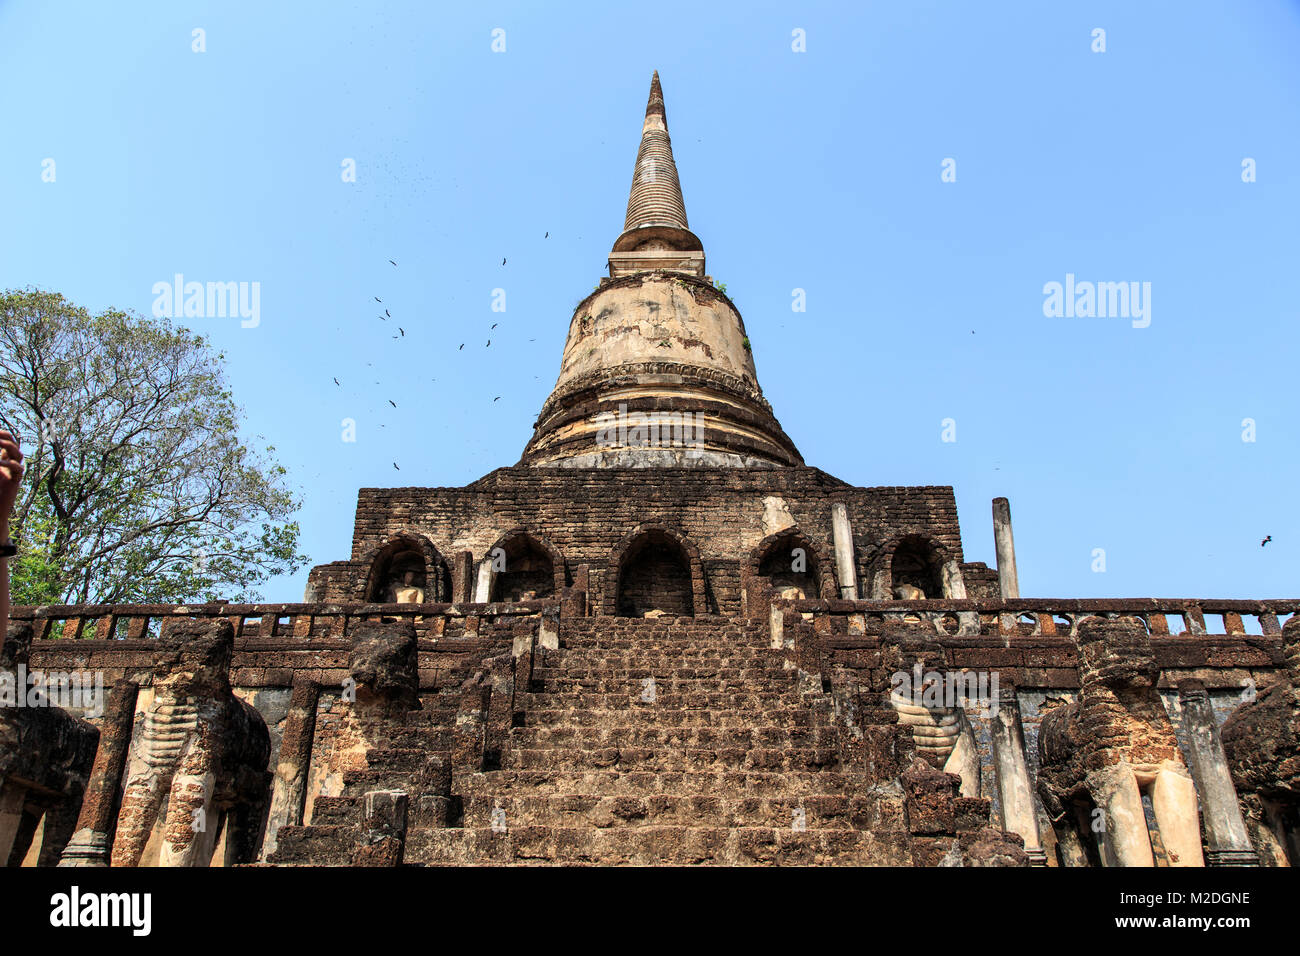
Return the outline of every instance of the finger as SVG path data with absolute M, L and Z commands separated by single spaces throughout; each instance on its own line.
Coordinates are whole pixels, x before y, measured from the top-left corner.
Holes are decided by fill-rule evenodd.
M 6 474 L 12 477 L 19 477 L 24 473 L 25 467 L 20 457 L 16 458 L 11 458 L 4 455 L 2 447 L 0 450 L 0 470 L 4 470 Z
M 3 437 L 6 433 L 0 433 L 0 449 L 4 454 L 4 458 L 19 463 L 23 461 L 23 455 L 21 450 L 17 443 L 10 438 Z

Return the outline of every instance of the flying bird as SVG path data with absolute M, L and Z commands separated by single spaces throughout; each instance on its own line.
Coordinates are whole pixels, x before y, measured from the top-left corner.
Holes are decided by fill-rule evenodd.
M 504 266 L 506 263 L 506 258 L 503 257 L 503 260 L 502 265 Z
M 390 399 L 391 400 L 388 400 L 391 406 L 392 405 L 395 409 L 397 406 L 395 402 L 394 402 Z
M 497 327 L 498 323 L 493 323 L 493 326 L 492 324 L 491 329 L 495 329 Z
M 489 339 L 486 344 L 485 347 L 490 347 L 491 342 L 490 339 Z
M 393 461 L 393 466 L 396 470 L 400 470 L 399 466 L 394 462 Z
M 374 297 L 376 302 L 382 303 L 382 301 L 378 296 Z
M 1263 547 L 1272 540 L 1271 535 L 1267 535 L 1261 542 L 1261 547 Z
M 337 378 L 334 378 L 333 380 L 337 387 L 340 384 Z
M 549 232 L 546 232 L 544 236 L 544 239 L 549 237 Z
M 500 396 L 498 396 L 493 399 L 494 402 L 499 400 Z
M 394 261 L 390 259 L 389 261 L 395 268 L 397 265 L 398 264 Z
M 459 347 L 458 346 L 458 350 L 463 350 L 464 344 L 465 343 L 461 343 Z

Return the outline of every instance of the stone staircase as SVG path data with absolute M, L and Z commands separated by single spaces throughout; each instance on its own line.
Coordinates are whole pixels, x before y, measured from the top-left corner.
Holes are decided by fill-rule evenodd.
M 267 861 L 279 865 L 346 865 L 353 862 L 357 843 L 365 831 L 364 795 L 377 791 L 399 791 L 409 795 L 406 825 L 412 831 L 447 827 L 453 806 L 448 797 L 451 775 L 449 755 L 454 745 L 454 729 L 457 713 L 456 698 L 448 695 L 425 700 L 423 709 L 404 713 L 400 722 L 392 719 L 374 722 L 383 728 L 376 747 L 366 752 L 366 768 L 344 771 L 341 794 L 315 797 L 309 825 L 283 826 L 277 832 L 277 848 Z
M 832 714 L 831 699 L 770 648 L 767 625 L 733 619 L 674 619 L 565 618 L 558 650 L 538 651 L 530 688 L 516 688 L 515 720 L 501 754 L 501 767 L 461 776 L 452 782 L 462 811 L 451 828 L 423 826 L 413 818 L 404 849 L 407 864 L 911 864 L 903 794 L 897 783 L 881 784 L 842 764 L 840 728 Z
M 482 667 L 422 700 L 420 709 L 338 709 L 316 727 L 351 722 L 343 753 L 352 754 L 338 795 L 316 797 L 309 824 L 281 826 L 270 865 L 816 865 L 1026 865 L 1028 857 L 988 826 L 989 800 L 957 796 L 958 779 L 913 759 L 910 735 L 900 734 L 893 712 L 857 698 L 858 726 L 846 724 L 819 680 L 792 667 L 785 651 L 770 649 L 766 623 L 722 618 L 639 619 L 570 617 L 560 619 L 558 649 L 520 647 L 482 662 Z

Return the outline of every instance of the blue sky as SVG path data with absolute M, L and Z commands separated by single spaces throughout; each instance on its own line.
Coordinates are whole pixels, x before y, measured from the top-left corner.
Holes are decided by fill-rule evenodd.
M 347 557 L 358 486 L 459 486 L 517 460 L 556 375 L 572 308 L 596 283 L 622 224 L 651 70 L 659 69 L 690 223 L 746 320 L 762 387 L 806 461 L 856 485 L 954 485 L 968 559 L 993 562 L 990 499 L 1011 498 L 1025 596 L 1293 597 L 1300 539 L 1293 489 L 1300 446 L 1295 394 L 1297 213 L 1300 208 L 1300 4 L 1285 2 L 722 4 L 40 3 L 0 2 L 0 286 L 50 288 L 93 310 L 113 306 L 149 313 L 156 281 L 259 281 L 260 325 L 244 329 L 236 318 L 191 320 L 230 358 L 229 377 L 252 434 L 273 442 L 304 500 L 302 546 L 316 564 Z M 1151 282 L 1151 326 L 1139 329 L 1123 318 L 1045 318 L 1043 285 L 1077 280 Z M 267 600 L 299 600 L 306 570 L 266 588 Z M 357 420 L 357 442 L 341 442 L 342 419 Z M 506 289 L 506 313 L 491 312 L 492 289 Z M 792 312 L 792 289 L 806 289 L 807 312 Z M 1242 182 L 1242 159 L 1256 160 L 1257 182 Z M 956 160 L 957 182 L 940 181 L 944 159 Z M 344 159 L 356 160 L 357 182 L 342 182 Z M 956 421 L 956 442 L 941 441 L 943 419 Z M 1242 419 L 1256 421 L 1256 441 L 1242 442 Z M 193 29 L 205 30 L 206 53 L 192 52 Z M 56 182 L 41 181 L 44 159 L 56 160 Z M 806 53 L 791 50 L 793 30 L 806 31 Z M 1093 29 L 1105 29 L 1106 52 L 1093 52 Z M 505 53 L 490 49 L 495 28 L 505 30 Z M 1106 572 L 1093 571 L 1095 548 L 1105 549 Z

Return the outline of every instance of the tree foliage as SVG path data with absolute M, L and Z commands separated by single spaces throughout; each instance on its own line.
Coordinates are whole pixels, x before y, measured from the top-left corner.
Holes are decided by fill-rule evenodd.
M 21 553 L 11 564 L 14 603 L 189 603 L 223 598 L 239 602 L 258 599 L 257 587 L 273 575 L 295 571 L 308 560 L 297 551 L 299 526 L 290 519 L 300 504 L 286 488 L 286 471 L 274 458 L 274 447 L 255 450 L 238 437 L 241 414 L 226 386 L 223 357 L 202 337 L 168 322 L 111 309 L 94 316 L 55 293 L 11 290 L 0 294 L 0 415 L 3 425 L 21 436 L 28 471 L 10 524 Z

